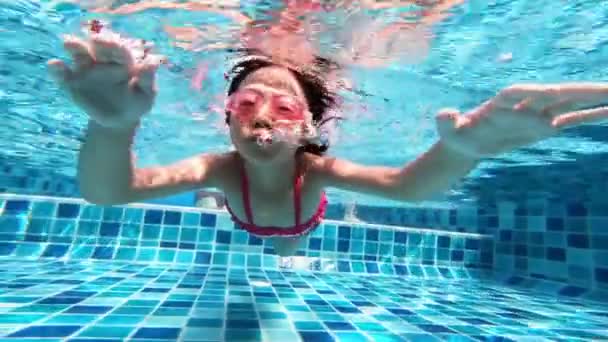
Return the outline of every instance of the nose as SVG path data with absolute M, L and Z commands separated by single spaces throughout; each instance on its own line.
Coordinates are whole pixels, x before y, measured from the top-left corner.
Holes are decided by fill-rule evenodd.
M 255 114 L 252 124 L 255 129 L 272 129 L 273 122 L 270 111 L 271 110 L 268 105 L 264 105 L 259 108 L 259 109 Z
M 268 118 L 264 117 L 255 117 L 253 123 L 253 128 L 256 129 L 272 129 L 272 123 Z

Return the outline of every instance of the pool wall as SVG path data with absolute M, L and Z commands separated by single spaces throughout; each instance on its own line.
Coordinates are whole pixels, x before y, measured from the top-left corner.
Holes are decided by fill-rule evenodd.
M 536 286 L 540 283 L 567 296 L 579 296 L 591 291 L 602 293 L 608 292 L 608 207 L 602 198 L 594 198 L 590 201 L 566 203 L 539 199 L 528 200 L 524 203 L 511 201 L 477 204 L 470 202 L 453 208 L 381 207 L 358 205 L 355 211 L 357 219 L 374 224 L 378 241 L 368 245 L 362 236 L 351 241 L 340 234 L 341 227 L 352 227 L 353 223 L 334 223 L 324 225 L 308 243 L 307 248 L 299 252 L 299 256 L 318 257 L 322 254 L 331 258 L 343 260 L 348 240 L 348 253 L 354 247 L 359 260 L 348 257 L 366 270 L 366 262 L 379 263 L 377 269 L 381 272 L 383 262 L 391 262 L 381 257 L 403 258 L 407 255 L 407 264 L 432 265 L 438 253 L 429 251 L 434 248 L 445 248 L 446 241 L 437 237 L 453 232 L 472 233 L 489 237 L 483 245 L 483 257 L 480 251 L 475 260 L 462 258 L 463 263 L 492 265 L 494 270 L 515 285 Z M 250 242 L 242 231 L 232 231 L 232 224 L 224 213 L 217 213 L 219 236 L 207 231 L 197 237 L 203 239 L 201 256 L 194 250 L 169 249 L 150 256 L 135 247 L 135 252 L 112 239 L 117 237 L 100 237 L 102 242 L 108 242 L 110 249 L 101 249 L 100 245 L 87 245 L 83 239 L 92 235 L 76 235 L 67 244 L 84 244 L 83 249 L 67 249 L 66 254 L 71 257 L 78 250 L 88 257 L 102 256 L 114 248 L 113 256 L 134 253 L 143 261 L 160 261 L 173 255 L 173 261 L 186 260 L 204 260 L 219 252 L 215 260 L 221 260 L 223 253 L 228 254 L 222 241 L 229 240 L 231 246 L 256 244 L 255 239 Z M 62 175 L 43 173 L 22 167 L 6 165 L 0 168 L 0 191 L 6 193 L 33 194 L 66 197 L 78 196 L 77 187 L 73 179 Z M 407 243 L 400 245 L 393 239 L 404 235 L 394 233 L 394 226 L 433 232 L 427 245 L 418 246 L 416 250 L 408 250 Z M 344 220 L 345 210 L 343 204 L 331 204 L 327 218 L 336 221 Z M 269 247 L 256 247 L 256 254 L 270 263 L 278 263 Z M 56 255 L 58 250 L 48 249 L 37 250 L 38 255 Z M 15 252 L 33 248 L 32 241 L 22 241 L 25 247 L 15 247 Z M 453 252 L 458 260 L 461 252 L 449 250 L 441 257 L 449 261 Z M 214 242 L 221 248 L 214 250 L 208 245 Z M 170 211 L 187 212 L 188 208 L 177 208 Z M 366 254 L 362 251 L 370 251 L 369 260 L 365 260 Z M 27 234 L 22 226 L 19 234 Z M 111 210 L 98 209 L 104 214 Z M 77 210 L 85 214 L 84 207 Z M 198 225 L 185 225 L 187 229 Z M 81 220 L 80 216 L 69 219 Z M 5 233 L 12 228 L 4 227 Z M 392 233 L 383 232 L 388 228 Z M 439 247 L 435 243 L 445 244 Z M 373 271 L 377 266 L 370 266 Z
M 480 235 L 374 225 L 354 225 L 336 221 L 325 221 L 303 244 L 295 258 L 278 258 L 267 241 L 258 239 L 235 227 L 226 213 L 176 207 L 145 205 L 106 207 L 93 206 L 75 199 L 10 195 L 0 195 L 2 214 L 0 218 L 0 255 L 27 258 L 107 259 L 134 262 L 188 264 L 242 267 L 288 268 L 297 267 L 313 270 L 427 277 L 467 278 L 488 272 L 492 266 L 493 243 L 491 237 Z

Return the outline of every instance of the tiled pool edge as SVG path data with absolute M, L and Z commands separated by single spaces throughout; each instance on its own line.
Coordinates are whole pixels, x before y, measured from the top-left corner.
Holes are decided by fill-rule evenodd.
M 25 201 L 39 204 L 46 203 L 55 215 L 61 205 L 64 216 L 72 205 L 83 206 L 79 211 L 80 216 L 86 210 L 96 208 L 98 219 L 107 219 L 106 226 L 126 225 L 131 227 L 135 221 L 126 214 L 130 210 L 142 210 L 139 224 L 144 222 L 144 211 L 178 213 L 184 217 L 189 213 L 215 216 L 215 227 L 191 227 L 179 225 L 167 225 L 173 230 L 198 228 L 205 232 L 206 241 L 195 246 L 205 248 L 201 254 L 181 250 L 185 242 L 156 241 L 154 259 L 142 260 L 117 260 L 135 264 L 183 265 L 190 264 L 197 266 L 254 268 L 354 273 L 359 275 L 406 276 L 423 278 L 482 279 L 566 297 L 605 301 L 608 297 L 604 289 L 589 289 L 550 279 L 540 279 L 523 276 L 512 270 L 501 268 L 501 264 L 490 254 L 490 263 L 473 264 L 464 260 L 459 263 L 437 261 L 439 247 L 447 241 L 465 248 L 467 244 L 477 244 L 477 256 L 481 258 L 481 253 L 494 253 L 496 236 L 384 225 L 325 220 L 323 226 L 307 241 L 306 248 L 299 250 L 299 256 L 288 258 L 279 258 L 274 255 L 272 249 L 254 240 L 253 246 L 243 231 L 234 230 L 229 239 L 226 231 L 234 228 L 226 213 L 218 210 L 149 204 L 135 204 L 102 208 L 90 205 L 81 199 L 13 194 L 0 194 L 0 256 L 9 257 L 14 252 L 14 256 L 33 260 L 46 257 L 80 260 L 115 260 L 121 248 L 138 249 L 136 240 L 114 241 L 110 238 L 100 236 L 91 244 L 91 236 L 75 236 L 74 240 L 65 240 L 66 236 L 53 234 L 57 224 L 48 225 L 48 236 L 26 233 L 14 234 L 13 241 L 7 238 L 6 217 L 15 219 L 27 228 L 31 221 L 39 218 L 41 209 L 37 206 L 29 208 L 26 215 L 6 212 L 4 205 L 5 201 Z M 323 250 L 325 240 L 333 241 L 330 245 L 337 247 L 337 241 L 348 242 L 350 246 L 359 244 L 362 254 L 341 253 L 336 250 L 328 252 Z M 66 225 L 65 218 L 58 218 L 51 215 L 45 219 L 63 222 L 60 226 L 75 234 L 78 224 Z M 376 258 L 372 260 L 364 252 L 369 248 L 367 243 L 375 244 Z M 118 209 L 126 213 L 119 220 L 112 220 L 112 215 L 116 215 Z M 400 239 L 417 241 L 414 246 L 398 243 Z M 336 239 L 344 230 L 349 232 L 348 239 Z M 390 244 L 382 242 L 387 233 L 392 239 Z M 234 248 L 221 241 L 227 239 L 236 244 Z M 383 248 L 393 254 L 387 255 L 379 252 Z M 402 253 L 411 257 L 396 257 L 395 253 Z M 43 248 L 36 248 L 42 241 L 48 245 Z M 159 236 L 165 222 L 161 222 L 158 228 Z M 110 259 L 103 254 L 113 250 Z M 147 248 L 151 241 L 141 241 Z M 435 247 L 425 247 L 430 240 Z M 424 258 L 430 251 L 434 258 Z M 334 239 L 324 236 L 333 232 Z M 198 255 L 203 255 L 203 260 L 197 260 Z M 170 256 L 171 261 L 162 261 Z M 57 248 L 64 249 L 63 255 Z M 26 253 L 36 251 L 32 256 Z M 247 245 L 241 246 L 245 240 Z M 368 230 L 374 233 L 368 235 Z
M 51 257 L 79 259 L 120 260 L 131 262 L 163 262 L 238 267 L 288 268 L 344 272 L 426 277 L 473 278 L 487 273 L 491 268 L 493 247 L 489 236 L 422 229 L 331 221 L 327 220 L 317 229 L 293 258 L 277 258 L 268 244 L 235 229 L 226 212 L 206 209 L 162 206 L 151 204 L 136 204 L 103 208 L 90 205 L 80 199 L 10 194 L 0 194 L 3 209 L 0 224 L 0 255 L 32 258 Z

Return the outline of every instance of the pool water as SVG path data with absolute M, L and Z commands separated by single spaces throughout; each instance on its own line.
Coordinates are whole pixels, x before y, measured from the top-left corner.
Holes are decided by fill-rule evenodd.
M 159 51 L 171 59 L 158 73 L 161 90 L 154 110 L 144 118 L 133 147 L 140 166 L 167 164 L 203 151 L 216 152 L 231 148 L 222 117 L 209 114 L 210 106 L 221 102 L 225 86 L 223 74 L 229 54 L 223 51 L 193 53 L 174 46 L 166 28 L 233 29 L 236 25 L 223 15 L 157 8 L 128 15 L 102 15 L 85 9 L 95 1 L 0 1 L 0 118 L 0 327 L 0 341 L 312 341 L 608 341 L 608 244 L 604 169 L 607 137 L 601 125 L 584 127 L 483 163 L 469 178 L 464 189 L 451 191 L 441 203 L 441 212 L 429 206 L 413 212 L 392 210 L 405 204 L 328 190 L 333 209 L 345 202 L 357 202 L 358 217 L 396 226 L 327 219 L 303 242 L 295 257 L 279 258 L 268 242 L 249 235 L 234 225 L 225 212 L 192 208 L 148 204 L 108 207 L 94 206 L 77 199 L 76 160 L 87 119 L 49 78 L 44 63 L 51 58 L 68 58 L 61 48 L 61 35 L 80 32 L 84 21 L 104 17 L 118 31 L 155 42 Z M 562 2 L 513 0 L 469 1 L 451 9 L 445 20 L 435 25 L 427 56 L 418 63 L 396 63 L 378 68 L 350 70 L 357 90 L 344 95 L 346 119 L 331 154 L 363 164 L 399 166 L 421 154 L 437 139 L 432 114 L 442 107 L 456 107 L 466 111 L 512 83 L 606 79 L 607 30 L 605 3 L 589 0 Z M 243 1 L 240 10 L 254 16 L 280 1 Z M 192 87 L 193 74 L 205 63 L 213 65 L 205 82 Z M 545 197 L 528 199 L 531 188 Z
M 0 332 L 9 339 L 34 339 L 80 341 L 163 341 L 466 341 L 575 341 L 608 339 L 607 323 L 608 311 L 605 307 L 579 301 L 557 300 L 553 295 L 533 293 L 479 280 L 427 279 L 303 271 L 280 269 L 210 267 L 175 265 L 144 265 L 135 263 L 45 260 L 31 261 L 3 258 L 1 263 Z

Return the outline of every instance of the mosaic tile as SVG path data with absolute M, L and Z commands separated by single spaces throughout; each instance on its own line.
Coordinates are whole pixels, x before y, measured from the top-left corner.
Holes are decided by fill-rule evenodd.
M 0 282 L 1 300 L 15 305 L 0 315 L 0 332 L 8 339 L 33 339 L 42 337 L 75 340 L 97 339 L 136 340 L 156 339 L 201 341 L 248 340 L 271 341 L 286 338 L 296 341 L 420 341 L 545 340 L 608 339 L 608 309 L 599 303 L 580 300 L 559 303 L 551 294 L 539 295 L 502 284 L 462 279 L 429 279 L 314 272 L 303 270 L 275 270 L 188 265 L 151 265 L 109 261 L 26 261 L 3 257 L 0 261 L 4 281 Z M 28 288 L 53 289 L 27 297 L 20 293 Z M 84 301 L 95 298 L 120 298 L 85 305 Z M 267 303 L 262 299 L 275 298 L 275 303 Z
M 328 220 L 311 234 L 294 257 L 278 258 L 267 242 L 236 229 L 227 215 L 190 209 L 149 205 L 100 208 L 76 200 L 0 195 L 0 265 L 4 271 L 0 273 L 0 333 L 10 339 L 49 337 L 74 341 L 95 339 L 114 340 L 198 340 L 205 335 L 210 340 L 269 340 L 284 337 L 302 341 L 367 340 L 383 341 L 480 340 L 607 340 L 606 307 L 594 302 L 608 299 L 608 235 L 600 229 L 607 221 L 597 216 L 597 206 L 576 201 L 563 207 L 535 202 L 524 205 L 500 201 L 495 207 L 443 209 L 421 208 L 357 208 L 357 216 L 373 221 L 408 226 L 400 227 Z

